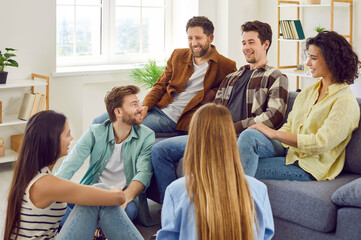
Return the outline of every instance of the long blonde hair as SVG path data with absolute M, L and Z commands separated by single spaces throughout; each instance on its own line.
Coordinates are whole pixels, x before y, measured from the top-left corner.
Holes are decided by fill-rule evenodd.
M 235 131 L 231 115 L 227 108 L 223 106 L 212 103 L 203 106 L 196 111 L 191 120 L 188 140 L 184 156 L 184 169 L 187 193 L 195 207 L 198 239 L 206 240 L 213 239 L 253 239 L 256 221 L 256 214 L 253 202 L 240 160 L 236 139 Z

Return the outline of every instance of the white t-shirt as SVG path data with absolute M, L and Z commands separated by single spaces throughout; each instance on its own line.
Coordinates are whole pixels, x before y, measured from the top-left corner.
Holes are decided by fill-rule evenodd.
M 194 72 L 187 82 L 186 86 L 183 92 L 179 93 L 174 93 L 174 101 L 161 110 L 171 119 L 176 123 L 180 117 L 183 111 L 192 98 L 196 96 L 204 87 L 204 83 L 203 85 L 205 75 L 208 68 L 208 62 L 204 63 L 204 64 L 199 66 L 195 64 L 193 58 Z
M 122 189 L 127 186 L 123 159 L 122 153 L 122 149 L 123 141 L 122 143 L 114 145 L 114 149 L 110 159 L 109 159 L 105 168 L 99 177 L 99 181 L 97 182 L 103 183 L 109 186 L 113 186 L 118 187 Z

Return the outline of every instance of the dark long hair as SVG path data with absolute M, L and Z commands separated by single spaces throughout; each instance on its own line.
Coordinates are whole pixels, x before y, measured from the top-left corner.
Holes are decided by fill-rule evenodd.
M 31 117 L 26 126 L 23 142 L 19 154 L 18 158 L 15 164 L 13 177 L 11 187 L 9 192 L 7 212 L 5 226 L 4 239 L 8 240 L 14 232 L 17 234 L 19 230 L 20 220 L 20 213 L 22 202 L 26 188 L 30 182 L 41 169 L 56 162 L 60 153 L 60 136 L 64 128 L 66 117 L 62 114 L 50 110 L 39 112 Z
M 353 50 L 350 44 L 344 37 L 333 31 L 323 31 L 314 37 L 307 39 L 306 46 L 306 50 L 308 50 L 310 45 L 314 45 L 320 48 L 322 54 L 331 73 L 333 78 L 336 82 L 341 83 L 353 84 L 355 79 L 358 77 L 358 73 L 360 66 L 360 62 L 357 55 Z

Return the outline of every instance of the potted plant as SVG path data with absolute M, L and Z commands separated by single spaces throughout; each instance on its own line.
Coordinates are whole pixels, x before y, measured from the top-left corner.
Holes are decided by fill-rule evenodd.
M 4 55 L 0 50 L 0 84 L 5 84 L 6 82 L 8 72 L 5 72 L 4 70 L 6 65 L 7 66 L 18 67 L 18 63 L 14 60 L 12 58 L 17 56 L 13 53 L 10 53 L 16 51 L 16 49 L 10 48 L 5 48 L 6 53 L 5 51 Z
M 158 66 L 155 60 L 150 60 L 145 64 L 141 64 L 142 68 L 133 70 L 130 76 L 135 82 L 139 84 L 146 89 L 152 88 L 154 84 L 163 72 L 165 68 L 165 66 Z
M 325 30 L 327 30 L 323 27 L 318 26 L 317 28 L 316 26 L 314 30 L 318 33 L 320 33 L 324 31 Z

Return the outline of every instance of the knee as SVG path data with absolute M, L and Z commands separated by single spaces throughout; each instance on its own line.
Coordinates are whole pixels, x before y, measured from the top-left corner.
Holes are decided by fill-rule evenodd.
M 258 130 L 254 129 L 247 129 L 245 130 L 239 135 L 238 142 L 239 145 L 244 142 L 248 142 L 252 141 L 257 138 L 258 138 L 258 135 L 261 134 Z
M 151 149 L 151 153 L 152 161 L 153 163 L 158 161 L 158 156 L 162 155 L 165 151 L 166 152 L 170 145 L 162 143 L 167 140 L 163 140 L 153 145 Z
M 125 210 L 125 211 L 127 215 L 130 219 L 130 220 L 134 221 L 138 214 L 138 209 L 135 203 L 134 202 L 134 201 L 130 202 L 129 202 Z

